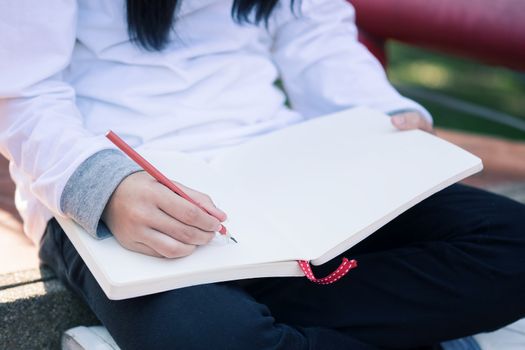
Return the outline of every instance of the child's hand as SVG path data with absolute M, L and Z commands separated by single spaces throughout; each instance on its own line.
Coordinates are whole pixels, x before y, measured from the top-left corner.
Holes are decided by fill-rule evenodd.
M 397 128 L 401 130 L 405 130 L 420 129 L 424 131 L 428 132 L 432 134 L 435 134 L 432 124 L 420 114 L 416 112 L 408 112 L 404 113 L 397 114 L 392 116 L 391 121 L 393 125 Z
M 214 236 L 214 232 L 219 230 L 221 221 L 226 220 L 226 214 L 216 207 L 208 196 L 188 188 L 177 183 L 187 194 L 215 216 L 210 215 L 173 192 L 142 171 L 126 177 L 117 188 L 111 197 L 102 215 L 102 219 L 123 247 L 131 250 L 154 256 L 172 258 L 182 257 L 191 254 L 197 246 L 207 244 Z

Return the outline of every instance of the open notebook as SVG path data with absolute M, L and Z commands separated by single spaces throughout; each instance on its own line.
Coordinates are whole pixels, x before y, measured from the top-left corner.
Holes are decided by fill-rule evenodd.
M 208 164 L 181 153 L 138 149 L 141 154 L 169 177 L 209 195 L 229 216 L 226 226 L 240 243 L 234 244 L 219 236 L 208 245 L 200 247 L 190 256 L 173 260 L 145 256 L 122 248 L 114 238 L 96 240 L 70 219 L 58 217 L 58 221 L 109 298 L 122 299 L 198 284 L 237 279 L 274 276 L 304 276 L 296 260 L 307 260 L 314 264 L 322 264 L 345 251 L 412 206 L 436 192 L 482 169 L 480 159 L 454 145 L 422 131 L 398 131 L 390 124 L 389 117 L 379 112 L 363 108 L 356 108 L 310 120 L 257 138 L 226 151 Z

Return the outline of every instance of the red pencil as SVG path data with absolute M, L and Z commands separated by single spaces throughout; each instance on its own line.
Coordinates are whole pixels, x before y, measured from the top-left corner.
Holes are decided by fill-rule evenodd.
M 106 133 L 106 137 L 148 173 L 159 182 L 186 200 L 200 208 L 200 209 L 213 216 L 212 214 L 186 194 L 183 190 L 171 181 L 156 168 L 138 153 L 122 139 L 111 130 Z M 220 234 L 225 235 L 233 241 L 237 243 L 237 242 L 229 233 L 225 226 L 221 224 L 219 231 Z

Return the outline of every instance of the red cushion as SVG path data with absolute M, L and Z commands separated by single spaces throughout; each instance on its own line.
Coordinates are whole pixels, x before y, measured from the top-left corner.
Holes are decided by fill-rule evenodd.
M 382 38 L 389 38 L 420 46 L 475 58 L 488 63 L 503 65 L 520 70 L 525 70 L 525 0 L 394 0 L 349 0 L 356 8 L 358 26 L 369 34 Z

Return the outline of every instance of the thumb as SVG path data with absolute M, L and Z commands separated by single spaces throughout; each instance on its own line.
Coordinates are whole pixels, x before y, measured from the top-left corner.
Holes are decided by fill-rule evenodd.
M 189 188 L 184 186 L 181 186 L 188 196 L 194 200 L 200 206 L 205 209 L 205 211 L 222 222 L 226 220 L 227 214 L 215 205 L 210 196 L 198 191 Z
M 199 201 L 199 204 L 211 215 L 216 218 L 221 222 L 225 221 L 227 218 L 227 214 L 219 208 L 215 206 L 215 205 L 211 200 L 208 202 L 204 201 L 204 202 Z

